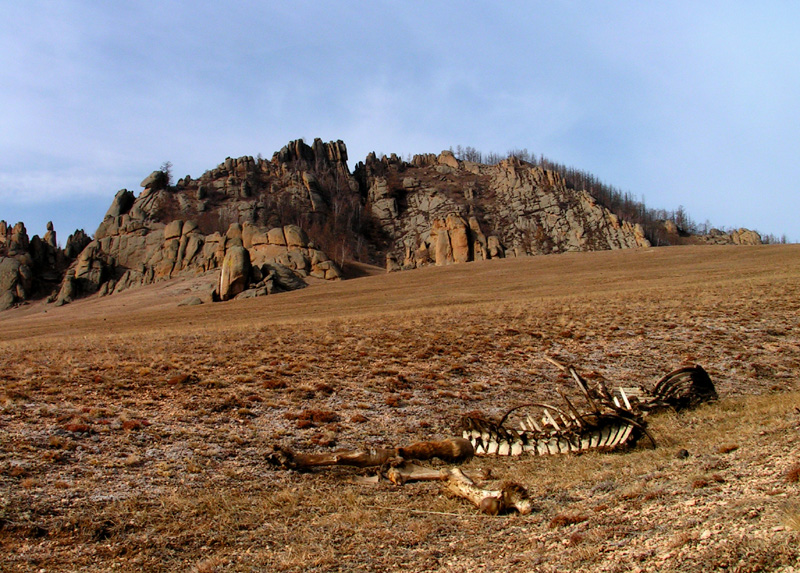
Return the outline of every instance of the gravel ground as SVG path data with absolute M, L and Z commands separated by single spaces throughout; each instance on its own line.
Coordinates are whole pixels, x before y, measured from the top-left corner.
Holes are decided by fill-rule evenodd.
M 556 257 L 475 268 L 468 288 L 454 289 L 445 269 L 408 276 L 432 279 L 425 296 L 439 297 L 415 309 L 377 304 L 375 282 L 404 279 L 378 277 L 343 283 L 334 294 L 354 293 L 342 312 L 319 291 L 317 307 L 294 293 L 270 297 L 272 306 L 304 301 L 290 316 L 266 313 L 258 300 L 206 309 L 160 310 L 157 317 L 107 310 L 111 330 L 94 315 L 82 323 L 77 310 L 52 317 L 45 330 L 32 312 L 0 321 L 6 335 L 0 343 L 0 571 L 184 570 L 189 571 L 381 571 L 399 569 L 418 571 L 617 571 L 800 570 L 800 323 L 800 287 L 797 248 L 754 253 L 750 260 L 693 272 L 694 267 L 670 251 L 651 264 L 680 280 L 669 283 L 636 282 L 601 263 L 635 255 L 587 254 L 562 273 Z M 569 388 L 569 380 L 542 357 L 551 356 L 612 387 L 649 384 L 680 364 L 702 363 L 717 385 L 721 401 L 688 413 L 655 415 L 649 422 L 659 446 L 621 453 L 512 459 L 478 458 L 465 465 L 524 484 L 536 503 L 532 515 L 485 516 L 435 483 L 363 486 L 349 482 L 365 470 L 338 468 L 301 473 L 273 469 L 264 457 L 275 444 L 306 452 L 397 445 L 453 436 L 461 414 L 477 410 L 491 416 L 526 400 L 558 402 L 557 388 Z M 577 274 L 594 285 L 580 290 L 571 282 Z M 712 252 L 739 258 L 739 252 L 727 249 Z M 497 268 L 509 273 L 506 282 L 498 282 Z

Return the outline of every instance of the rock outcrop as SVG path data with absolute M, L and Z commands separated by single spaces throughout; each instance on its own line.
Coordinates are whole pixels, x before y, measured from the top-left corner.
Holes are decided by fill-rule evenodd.
M 221 276 L 217 295 L 220 300 L 230 300 L 249 288 L 262 289 L 258 294 L 267 294 L 306 286 L 303 277 L 333 280 L 341 278 L 341 270 L 323 252 L 316 249 L 299 228 L 291 225 L 267 231 L 248 223 L 243 225 L 232 223 L 224 235 L 217 232 L 205 236 L 194 221 L 173 220 L 166 224 L 131 219 L 128 215 L 121 215 L 115 220 L 106 219 L 102 233 L 98 232 L 67 271 L 60 291 L 55 298 L 56 304 L 61 305 L 80 297 L 96 293 L 106 295 L 176 277 L 189 277 L 220 269 Z M 296 276 L 296 280 L 284 277 L 287 273 Z
M 347 195 L 358 195 L 358 186 L 347 169 L 347 149 L 341 141 L 325 143 L 318 139 L 310 147 L 301 140 L 293 141 L 274 155 L 271 161 L 250 157 L 230 158 L 195 180 L 188 174 L 171 187 L 166 173 L 156 170 L 142 181 L 143 191 L 137 196 L 124 188 L 117 193 L 91 241 L 83 245 L 76 259 L 66 272 L 58 294 L 53 299 L 60 305 L 90 294 L 108 295 L 130 288 L 176 277 L 220 272 L 216 297 L 220 300 L 266 294 L 306 287 L 305 277 L 327 280 L 341 279 L 341 270 L 307 235 L 296 222 L 303 219 L 310 226 L 323 224 L 331 205 L 338 199 L 332 187 Z M 68 241 L 67 250 L 74 248 Z
M 249 284 L 249 279 L 251 267 L 249 252 L 243 246 L 237 245 L 233 245 L 227 251 L 221 267 L 218 295 L 220 300 L 230 300 L 245 290 Z
M 665 244 L 676 245 L 694 245 L 698 244 L 721 245 L 763 245 L 762 237 L 758 232 L 744 228 L 725 231 L 713 228 L 704 233 L 692 233 L 680 228 L 673 220 L 661 220 L 657 229 L 659 241 L 663 240 Z
M 698 239 L 705 243 L 723 245 L 727 244 L 740 245 L 758 245 L 762 244 L 762 237 L 758 232 L 744 228 L 733 230 L 729 232 L 724 232 L 718 229 L 712 229 L 706 235 L 697 235 Z
M 57 289 L 50 299 L 60 305 L 90 294 L 106 295 L 167 279 L 217 272 L 216 300 L 264 295 L 304 287 L 307 280 L 338 280 L 343 274 L 331 257 L 385 264 L 388 271 L 482 260 L 554 253 L 651 246 L 642 227 L 619 218 L 584 191 L 571 188 L 558 173 L 510 157 L 493 166 L 460 160 L 450 151 L 417 155 L 408 162 L 394 155 L 378 158 L 373 152 L 350 173 L 345 143 L 316 140 L 309 146 L 302 140 L 291 141 L 268 160 L 260 157 L 229 158 L 197 178 L 186 175 L 172 185 L 170 174 L 156 170 L 142 181 L 140 195 L 125 189 L 118 191 L 92 238 L 77 230 L 60 250 L 51 223 L 43 237 L 29 240 L 24 225 L 0 223 L 0 309 Z M 694 241 L 718 244 L 759 244 L 759 234 L 742 229 L 728 233 L 714 231 Z M 663 235 L 683 240 L 685 232 L 665 226 Z
M 57 245 L 56 234 L 51 221 L 47 223 L 46 232 L 43 238 L 36 235 L 29 239 L 25 225 L 21 222 L 11 227 L 4 221 L 0 221 L 0 310 L 4 310 L 16 304 L 23 303 L 34 296 L 47 294 L 59 283 L 70 260 L 76 256 L 72 251 L 61 250 Z M 71 235 L 68 244 L 73 240 Z
M 16 257 L 0 257 L 0 310 L 4 310 L 10 307 L 16 302 L 26 300 L 31 286 L 31 281 L 32 275 L 30 265 L 23 259 Z
M 129 288 L 181 276 L 192 276 L 212 271 L 221 273 L 215 297 L 224 301 L 235 297 L 260 295 L 306 287 L 305 277 L 334 281 L 342 277 L 340 267 L 312 242 L 296 221 L 301 220 L 312 226 L 323 224 L 332 203 L 342 199 L 330 190 L 334 186 L 340 194 L 358 196 L 358 185 L 348 171 L 346 146 L 341 142 L 322 143 L 318 138 L 311 147 L 300 140 L 291 142 L 269 160 L 251 157 L 229 158 L 197 179 L 187 175 L 172 187 L 166 174 L 157 170 L 142 181 L 143 192 L 137 197 L 131 190 L 118 191 L 94 236 L 67 271 L 55 301 L 60 306 L 78 297 L 97 293 L 104 295 L 116 293 Z
M 650 245 L 641 227 L 622 220 L 598 203 L 586 192 L 569 189 L 559 174 L 511 158 L 492 166 L 460 161 L 449 151 L 438 154 L 416 155 L 409 164 L 394 156 L 379 159 L 372 153 L 356 170 L 356 177 L 363 186 L 369 211 L 389 239 L 387 269 L 413 268 L 430 264 L 441 265 L 510 256 L 521 256 L 572 251 L 645 247 Z

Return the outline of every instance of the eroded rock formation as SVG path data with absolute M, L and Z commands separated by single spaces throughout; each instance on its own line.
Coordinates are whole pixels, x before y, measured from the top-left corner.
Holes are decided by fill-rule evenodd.
M 139 196 L 125 189 L 117 193 L 94 237 L 66 272 L 60 291 L 54 298 L 57 304 L 65 304 L 78 297 L 98 293 L 102 295 L 117 293 L 129 288 L 181 276 L 193 276 L 211 271 L 221 273 L 215 297 L 223 301 L 239 296 L 254 296 L 305 287 L 305 276 L 331 281 L 341 278 L 341 269 L 307 235 L 299 225 L 281 223 L 301 219 L 310 225 L 324 221 L 332 199 L 329 189 L 334 183 L 351 195 L 359 190 L 346 167 L 346 149 L 342 142 L 323 143 L 317 139 L 311 147 L 298 139 L 277 152 L 271 161 L 249 157 L 229 159 L 197 179 L 186 176 L 170 187 L 168 175 L 155 171 L 141 182 L 143 190 Z
M 624 221 L 600 205 L 586 192 L 569 189 L 558 174 L 511 158 L 492 166 L 460 161 L 449 151 L 438 154 L 416 155 L 409 164 L 394 156 L 378 159 L 373 153 L 356 170 L 356 177 L 362 184 L 371 213 L 390 240 L 388 268 L 413 268 L 430 264 L 441 265 L 510 256 L 520 256 L 572 251 L 629 248 L 650 246 L 641 227 Z
M 58 247 L 52 222 L 47 223 L 47 230 L 42 239 L 37 235 L 29 239 L 25 225 L 21 222 L 11 227 L 4 221 L 0 221 L 0 310 L 4 310 L 16 304 L 24 302 L 37 295 L 46 294 L 60 282 L 65 270 L 69 263 L 86 244 L 81 241 L 82 231 L 78 231 L 69 237 L 67 243 L 70 248 L 63 250 Z
M 726 244 L 743 245 L 758 245 L 762 244 L 762 237 L 758 232 L 744 228 L 740 228 L 726 233 L 717 229 L 711 229 L 707 234 L 697 236 L 703 243 L 724 245 Z
M 490 259 L 578 251 L 646 247 L 650 245 L 641 226 L 620 219 L 584 191 L 569 188 L 559 174 L 511 157 L 493 166 L 459 160 L 452 152 L 416 155 L 409 163 L 394 155 L 378 158 L 373 152 L 350 173 L 345 143 L 315 140 L 311 146 L 300 140 L 291 141 L 268 160 L 261 157 L 230 158 L 195 179 L 188 175 L 172 184 L 170 173 L 155 170 L 141 182 L 141 194 L 124 189 L 117 192 L 92 239 L 80 230 L 69 237 L 63 250 L 59 249 L 51 223 L 44 237 L 29 239 L 23 224 L 0 226 L 0 309 L 57 289 L 49 299 L 61 304 L 94 293 L 105 295 L 157 281 L 212 272 L 219 273 L 216 297 L 222 300 L 301 288 L 307 279 L 338 280 L 343 274 L 332 258 L 384 264 L 389 271 Z M 758 233 L 742 229 L 728 233 L 714 231 L 693 241 L 720 244 L 759 244 Z M 676 228 L 673 233 L 677 239 L 686 235 Z

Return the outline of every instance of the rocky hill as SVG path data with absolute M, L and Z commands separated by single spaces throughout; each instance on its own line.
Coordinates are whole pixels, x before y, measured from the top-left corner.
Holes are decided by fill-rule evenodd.
M 356 167 L 355 175 L 365 190 L 366 204 L 387 240 L 388 264 L 390 268 L 413 268 L 430 264 L 444 264 L 503 257 L 649 246 L 641 227 L 622 221 L 585 192 L 569 190 L 559 175 L 519 161 L 513 157 L 492 166 L 460 161 L 451 152 L 445 151 L 438 155 L 417 155 L 409 164 L 395 157 L 377 159 L 373 154 Z
M 373 153 L 349 171 L 346 145 L 341 141 L 325 143 L 317 139 L 309 146 L 301 140 L 291 141 L 269 160 L 259 157 L 230 158 L 196 179 L 188 175 L 173 183 L 169 169 L 155 171 L 143 181 L 140 195 L 125 189 L 118 191 L 92 239 L 81 230 L 71 235 L 64 249 L 58 248 L 51 224 L 43 240 L 36 236 L 29 241 L 24 225 L 0 223 L 0 309 L 42 295 L 59 305 L 93 293 L 104 295 L 170 278 L 210 273 L 217 285 L 207 298 L 222 301 L 238 296 L 255 296 L 304 287 L 308 279 L 336 280 L 342 277 L 341 265 L 350 259 L 386 266 L 389 271 L 489 259 L 577 251 L 646 247 L 651 245 L 641 226 L 621 219 L 585 191 L 572 189 L 558 173 L 511 157 L 493 166 L 460 160 L 451 152 L 417 155 L 408 163 L 393 155 L 379 158 Z M 754 244 L 762 242 L 757 233 L 744 229 L 728 235 L 717 231 L 694 242 Z M 686 241 L 684 232 L 665 223 L 665 234 L 674 233 L 676 243 Z

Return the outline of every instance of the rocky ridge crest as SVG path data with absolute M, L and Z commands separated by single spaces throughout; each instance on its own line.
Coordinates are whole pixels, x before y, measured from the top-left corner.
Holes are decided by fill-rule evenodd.
M 171 278 L 216 273 L 219 279 L 210 299 L 256 296 L 304 287 L 307 279 L 336 280 L 342 277 L 340 264 L 349 259 L 385 265 L 388 271 L 482 260 L 565 252 L 644 247 L 651 246 L 641 226 L 621 219 L 584 191 L 571 189 L 559 173 L 521 161 L 513 156 L 493 166 L 460 160 L 451 152 L 415 155 L 411 160 L 370 154 L 350 172 L 345 143 L 316 140 L 310 145 L 301 140 L 291 141 L 268 160 L 261 157 L 229 158 L 197 178 L 183 176 L 173 185 L 169 171 L 156 170 L 141 182 L 142 192 L 119 190 L 92 238 L 77 230 L 62 251 L 57 246 L 51 224 L 45 237 L 29 240 L 22 222 L 12 227 L 0 222 L 0 309 L 54 291 L 49 300 L 61 304 L 95 293 L 105 295 Z M 714 244 L 760 244 L 762 238 L 755 232 L 742 229 L 727 234 L 714 230 L 696 241 Z
M 132 191 L 124 189 L 118 192 L 92 240 L 67 270 L 59 292 L 53 299 L 59 305 L 93 293 L 105 295 L 171 278 L 196 275 L 219 269 L 220 277 L 217 289 L 210 296 L 215 300 L 227 300 L 240 296 L 258 296 L 305 287 L 305 276 L 334 281 L 341 278 L 340 267 L 311 241 L 303 229 L 295 224 L 281 225 L 280 209 L 320 216 L 325 213 L 326 203 L 317 191 L 316 177 L 308 169 L 326 177 L 346 174 L 346 150 L 342 142 L 323 143 L 318 139 L 311 148 L 298 140 L 285 147 L 269 161 L 247 157 L 227 160 L 195 181 L 187 175 L 174 186 L 169 186 L 169 174 L 157 170 L 142 181 L 143 191 L 137 198 Z

